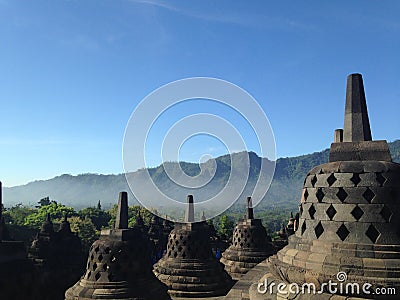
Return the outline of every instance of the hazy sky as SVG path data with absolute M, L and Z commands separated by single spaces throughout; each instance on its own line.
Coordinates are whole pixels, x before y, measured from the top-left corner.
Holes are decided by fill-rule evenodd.
M 188 77 L 214 77 L 229 81 L 248 91 L 259 103 L 269 119 L 275 136 L 277 157 L 294 156 L 326 149 L 332 141 L 334 129 L 343 127 L 346 76 L 356 72 L 363 73 L 373 138 L 391 141 L 400 138 L 400 74 L 400 1 L 162 1 L 154 0 L 32 1 L 0 0 L 0 179 L 5 186 L 23 184 L 36 179 L 44 179 L 65 173 L 122 173 L 122 144 L 125 127 L 134 109 L 144 97 L 164 84 Z M 248 150 L 259 151 L 241 116 L 220 105 L 201 105 L 194 101 L 168 111 L 158 125 L 162 129 L 191 113 L 212 113 L 230 120 L 248 141 Z M 213 137 L 196 136 L 183 144 L 178 158 L 197 162 L 204 153 L 216 156 L 226 153 L 225 145 Z M 157 143 L 165 132 L 155 130 L 148 150 L 148 165 L 160 163 L 160 149 Z

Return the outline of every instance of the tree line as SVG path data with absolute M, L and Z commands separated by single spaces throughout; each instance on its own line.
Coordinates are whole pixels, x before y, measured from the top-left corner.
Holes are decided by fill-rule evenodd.
M 90 246 L 99 236 L 102 229 L 111 228 L 115 222 L 117 211 L 117 205 L 112 206 L 108 211 L 103 209 L 100 200 L 95 207 L 87 207 L 77 211 L 73 208 L 49 199 L 49 196 L 39 200 L 37 206 L 33 207 L 26 206 L 20 203 L 9 208 L 3 207 L 3 217 L 11 237 L 16 240 L 21 240 L 29 244 L 40 229 L 48 213 L 49 214 L 56 230 L 66 215 L 71 225 L 71 230 L 77 233 L 81 239 L 84 250 L 88 250 Z M 271 236 L 275 237 L 275 232 L 279 230 L 282 223 L 286 224 L 290 213 L 290 208 L 270 208 L 255 212 L 255 217 L 262 219 L 264 225 Z M 232 236 L 234 227 L 239 218 L 243 217 L 244 211 L 237 209 L 231 209 L 209 221 L 216 229 L 217 234 L 228 239 Z M 140 215 L 143 220 L 145 225 L 148 226 L 153 215 L 150 211 L 139 205 L 133 205 L 128 208 L 129 227 L 133 226 Z

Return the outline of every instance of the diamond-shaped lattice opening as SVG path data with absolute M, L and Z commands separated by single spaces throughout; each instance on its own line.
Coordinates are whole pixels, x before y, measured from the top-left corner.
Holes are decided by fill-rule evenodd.
M 381 185 L 379 186 L 384 186 L 382 185 L 386 182 L 386 178 L 382 175 L 383 174 L 379 172 L 377 173 L 376 174 L 376 178 L 377 182 Z
M 350 179 L 355 185 L 356 187 L 361 181 L 361 179 L 358 173 L 353 173 L 353 175 Z
M 87 274 L 86 279 L 87 279 L 91 276 L 91 272 L 89 271 Z
M 111 249 L 108 247 L 105 248 L 105 253 L 109 254 L 110 252 L 111 254 Z
M 306 226 L 306 222 L 304 219 L 304 221 L 301 228 L 301 234 L 303 235 L 307 227 Z
M 316 210 L 314 207 L 314 205 L 311 205 L 309 209 L 308 210 L 309 214 L 311 219 L 314 219 L 314 217 Z
M 101 275 L 100 276 L 100 272 L 97 272 L 95 275 L 95 277 L 96 281 L 100 279 Z
M 364 213 L 362 209 L 358 206 L 356 206 L 351 212 L 352 216 L 358 221 L 362 216 Z
M 99 246 L 97 246 L 94 251 L 97 253 L 99 250 Z
M 384 206 L 380 212 L 380 215 L 384 218 L 386 222 L 390 222 L 389 221 L 392 215 L 392 211 L 386 206 Z
M 332 173 L 327 179 L 327 181 L 330 187 L 331 186 L 333 185 L 336 180 L 337 182 L 336 176 L 335 178 L 334 173 Z
M 303 206 L 301 203 L 299 207 L 300 216 L 302 216 L 303 212 Z
M 344 202 L 348 195 L 346 191 L 345 192 L 344 188 L 340 187 L 339 190 L 336 195 L 338 199 L 342 202 Z
M 92 267 L 92 270 L 95 271 L 97 267 L 97 265 L 95 262 Z
M 321 202 L 323 199 L 325 195 L 323 191 L 322 192 L 322 188 L 318 188 L 318 192 L 317 190 L 316 196 L 319 202 Z
M 367 190 L 363 193 L 362 197 L 363 196 L 365 200 L 367 200 L 370 204 L 371 202 L 375 196 L 375 195 L 368 187 Z
M 334 209 L 333 205 L 330 205 L 326 212 L 328 216 L 330 219 L 331 221 L 337 212 L 335 208 Z
M 343 242 L 346 239 L 350 232 L 349 231 L 345 225 L 343 223 L 338 229 L 336 232 L 336 233 Z
M 98 261 L 101 262 L 103 258 L 102 254 L 101 253 L 98 257 Z
M 319 238 L 322 234 L 324 231 L 324 229 L 320 221 L 315 228 L 315 233 L 317 238 Z
M 380 232 L 371 224 L 366 232 L 366 234 L 373 243 L 375 243 L 380 234 Z
M 103 264 L 102 268 L 105 272 L 107 270 L 108 266 L 106 263 L 104 264 Z
M 317 181 L 317 178 L 315 174 L 311 180 L 311 183 L 314 188 Z
M 305 189 L 304 194 L 304 200 L 306 201 L 309 195 L 308 191 L 309 190 Z

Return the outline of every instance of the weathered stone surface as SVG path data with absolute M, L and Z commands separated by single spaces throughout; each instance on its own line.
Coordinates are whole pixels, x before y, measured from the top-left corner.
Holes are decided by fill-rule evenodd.
M 232 244 L 222 255 L 221 262 L 225 265 L 225 269 L 233 279 L 238 280 L 253 267 L 271 255 L 275 253 L 275 249 L 271 242 L 271 238 L 267 234 L 266 230 L 262 224 L 260 219 L 254 219 L 253 209 L 251 205 L 251 197 L 247 197 L 246 219 L 239 220 L 234 230 L 232 240 Z
M 205 221 L 197 223 L 175 223 L 175 227 L 169 235 L 167 246 L 167 251 L 164 257 L 157 262 L 154 266 L 153 271 L 157 278 L 167 286 L 169 294 L 174 297 L 184 297 L 189 298 L 218 296 L 226 294 L 233 284 L 231 277 L 224 271 L 223 266 L 215 257 L 211 251 L 210 238 L 210 227 Z M 189 207 L 193 202 L 193 198 L 188 203 L 188 208 L 186 212 L 186 219 L 191 220 L 187 215 L 192 213 Z
M 157 280 L 151 270 L 151 263 L 149 255 L 149 242 L 138 225 L 128 230 L 127 217 L 128 207 L 127 196 L 124 192 L 120 194 L 118 213 L 115 229 L 107 230 L 102 231 L 100 239 L 94 242 L 90 249 L 88 257 L 86 271 L 79 281 L 65 292 L 65 300 L 108 299 L 170 299 L 165 286 Z
M 372 139 L 368 115 L 363 82 L 361 74 L 350 74 L 347 79 L 346 99 L 344 123 L 343 142 L 350 142 L 371 141 Z
M 266 265 L 258 271 L 257 282 L 250 286 L 249 293 L 251 299 L 334 299 L 338 297 L 325 292 L 317 296 L 288 294 L 283 295 L 276 290 L 271 294 L 261 296 L 257 291 L 257 284 L 265 277 L 276 284 L 283 283 L 314 283 L 317 287 L 331 279 L 337 282 L 336 274 L 340 271 L 347 272 L 347 282 L 362 284 L 369 282 L 373 289 L 379 287 L 396 287 L 400 292 L 400 165 L 392 162 L 386 141 L 372 141 L 361 75 L 353 74 L 348 79 L 344 132 L 342 140 L 340 132 L 336 132 L 335 142 L 331 145 L 330 162 L 313 168 L 308 174 L 305 180 L 301 201 L 303 211 L 299 219 L 299 227 L 295 234 L 289 238 L 288 245 L 266 261 Z M 356 296 L 369 296 L 361 294 L 353 295 L 349 291 L 345 298 Z
M 371 160 L 387 161 L 391 162 L 391 158 L 388 146 L 386 141 L 370 141 L 366 142 L 352 142 L 332 143 L 331 148 L 329 162 L 341 161 L 362 160 L 364 161 Z
M 62 299 L 66 289 L 77 281 L 84 270 L 84 258 L 82 250 L 81 242 L 77 234 L 71 232 L 70 224 L 65 215 L 60 227 L 59 231 L 55 232 L 49 213 L 42 226 L 41 230 L 35 237 L 29 250 L 29 257 L 32 261 L 36 270 L 36 278 L 35 289 L 38 297 L 44 300 Z M 53 282 L 50 286 L 48 282 Z
M 193 195 L 188 195 L 187 198 L 187 204 L 185 218 L 185 222 L 194 222 L 194 206 Z

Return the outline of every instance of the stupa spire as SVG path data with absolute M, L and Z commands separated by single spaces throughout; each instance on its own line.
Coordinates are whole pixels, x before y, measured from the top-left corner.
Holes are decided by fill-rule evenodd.
M 351 74 L 347 77 L 346 100 L 344 126 L 343 142 L 350 142 L 371 141 L 372 138 L 369 120 L 363 83 L 362 74 Z
M 128 197 L 127 192 L 120 192 L 119 197 L 118 208 L 115 225 L 115 229 L 127 229 L 128 227 Z
M 247 197 L 246 204 L 247 205 L 246 210 L 246 219 L 254 219 L 254 216 L 252 204 L 252 199 L 251 197 Z
M 187 204 L 185 218 L 185 222 L 194 222 L 194 206 L 193 195 L 188 195 L 187 198 Z

